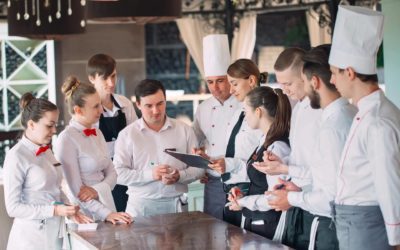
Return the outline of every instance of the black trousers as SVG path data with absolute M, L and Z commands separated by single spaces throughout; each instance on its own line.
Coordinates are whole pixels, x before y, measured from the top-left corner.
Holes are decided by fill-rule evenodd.
M 312 214 L 297 207 L 293 207 L 287 211 L 286 218 L 285 228 L 283 236 L 282 243 L 296 249 L 301 250 L 307 250 L 309 246 L 310 240 L 311 227 L 313 220 L 316 216 Z M 315 249 L 322 250 L 338 250 L 339 248 L 338 242 L 336 234 L 336 229 L 334 223 L 331 223 L 331 219 L 323 216 L 319 216 L 319 223 L 316 235 L 315 244 Z
M 127 186 L 117 184 L 112 191 L 112 194 L 117 211 L 118 212 L 125 212 L 127 204 L 128 199 L 128 195 L 126 194 L 127 188 L 128 190 Z
M 247 230 L 262 236 L 271 240 L 272 240 L 276 230 L 278 222 L 276 221 L 271 222 L 271 221 L 264 220 L 264 224 L 262 225 L 256 225 L 252 224 L 253 220 L 248 218 L 245 218 L 244 227 Z
M 236 226 L 239 227 L 241 226 L 242 214 L 242 212 L 240 211 L 235 211 L 229 210 L 229 207 L 224 207 L 223 214 L 223 221 L 224 221 L 231 224 Z

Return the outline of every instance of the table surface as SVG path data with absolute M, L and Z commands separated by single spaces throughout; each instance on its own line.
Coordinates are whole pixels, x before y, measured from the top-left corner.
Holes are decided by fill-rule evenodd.
M 72 237 L 78 238 L 86 245 L 94 249 L 175 249 L 291 249 L 287 247 L 271 241 L 263 237 L 224 222 L 201 212 L 191 212 L 187 213 L 182 213 L 158 215 L 149 217 L 136 218 L 134 223 L 129 225 L 113 225 L 109 223 L 100 222 L 97 231 L 87 232 L 72 232 Z

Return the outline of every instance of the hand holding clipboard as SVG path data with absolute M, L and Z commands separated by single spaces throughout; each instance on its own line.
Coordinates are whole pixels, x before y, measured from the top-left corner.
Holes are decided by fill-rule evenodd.
M 184 163 L 192 167 L 207 169 L 209 168 L 208 165 L 212 163 L 211 161 L 199 155 L 191 154 L 176 152 L 175 149 L 165 149 L 164 152 L 170 155 Z

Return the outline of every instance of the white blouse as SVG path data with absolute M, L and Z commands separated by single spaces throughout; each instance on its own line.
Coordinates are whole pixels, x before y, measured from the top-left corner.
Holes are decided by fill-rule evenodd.
M 267 196 L 263 194 L 258 195 L 251 195 L 245 196 L 238 200 L 238 204 L 243 207 L 247 208 L 254 211 L 267 211 L 271 209 L 268 203 Z M 285 142 L 281 141 L 275 141 L 267 149 L 282 159 L 290 154 L 290 148 Z M 279 183 L 278 179 L 284 177 L 279 175 L 266 175 L 266 179 L 268 184 L 268 190 L 264 191 L 272 191 L 274 186 L 275 186 Z M 247 163 L 238 168 L 242 173 L 247 175 Z M 260 141 L 257 150 L 264 144 L 265 140 L 265 135 Z
M 41 220 L 50 218 L 54 216 L 54 207 L 53 202 L 63 202 L 61 195 L 61 187 L 62 173 L 61 169 L 50 148 L 36 157 L 36 151 L 40 148 L 24 136 L 21 140 L 12 148 L 7 152 L 4 164 L 4 183 L 5 203 L 7 211 L 10 217 L 25 219 Z
M 232 184 L 240 182 L 249 182 L 248 178 L 247 173 L 242 175 L 233 174 L 240 170 L 235 169 L 246 164 L 248 159 L 259 144 L 260 139 L 263 135 L 261 130 L 255 129 L 250 128 L 245 117 L 237 135 L 235 139 L 235 154 L 233 159 L 229 157 L 225 158 L 226 172 L 231 172 L 231 178 L 224 183 L 228 184 Z M 227 130 L 226 145 L 227 145 L 231 134 L 233 129 L 237 122 L 241 114 L 244 110 L 241 102 L 241 107 L 235 113 L 231 120 Z
M 105 140 L 100 130 L 96 129 L 97 136 L 86 136 L 82 131 L 86 128 L 72 118 L 69 125 L 60 134 L 55 145 L 55 154 L 62 164 L 64 175 L 72 195 L 73 203 L 78 201 L 77 196 L 82 185 L 91 186 L 98 186 L 111 190 L 115 187 L 117 176 L 111 160 L 109 157 Z M 108 207 L 97 200 L 91 200 L 87 202 L 79 202 L 84 210 L 89 213 L 97 219 L 104 220 L 111 213 L 113 208 Z

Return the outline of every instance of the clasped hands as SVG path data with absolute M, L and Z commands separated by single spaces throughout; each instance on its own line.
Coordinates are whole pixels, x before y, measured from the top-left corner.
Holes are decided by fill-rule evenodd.
M 170 166 L 165 164 L 161 164 L 152 169 L 152 173 L 153 179 L 156 180 L 160 181 L 164 184 L 166 185 L 170 185 L 175 183 L 179 181 L 180 177 L 179 170 L 171 167 Z

